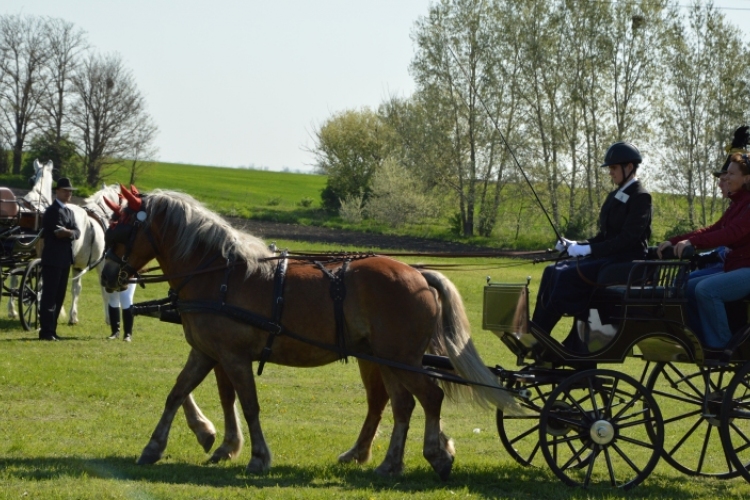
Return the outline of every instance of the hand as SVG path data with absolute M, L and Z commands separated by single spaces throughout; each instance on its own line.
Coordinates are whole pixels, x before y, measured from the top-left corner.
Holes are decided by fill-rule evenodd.
M 558 252 L 562 252 L 575 243 L 575 242 L 567 239 L 563 237 L 560 237 L 562 238 L 556 242 L 555 248 Z
M 657 254 L 660 259 L 662 259 L 663 258 L 662 253 L 664 250 L 672 246 L 672 243 L 669 241 L 663 241 L 657 248 Z
M 55 236 L 59 239 L 66 238 L 70 238 L 73 232 L 65 228 L 59 226 L 57 227 L 59 228 L 54 231 Z
M 572 243 L 567 250 L 569 256 L 574 257 L 583 257 L 587 256 L 591 254 L 591 248 L 589 244 L 584 244 Z
M 682 255 L 686 248 L 691 247 L 693 246 L 689 240 L 683 240 L 679 242 L 678 242 L 676 246 L 675 247 L 675 254 L 678 258 L 682 258 Z

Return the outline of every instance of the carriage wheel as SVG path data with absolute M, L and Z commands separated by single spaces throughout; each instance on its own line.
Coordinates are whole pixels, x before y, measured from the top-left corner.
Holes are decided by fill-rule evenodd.
M 665 460 L 677 470 L 688 475 L 716 477 L 722 479 L 734 478 L 741 473 L 727 457 L 723 449 L 720 428 L 720 412 L 724 393 L 732 378 L 732 368 L 724 367 L 703 367 L 686 363 L 658 363 L 650 375 L 646 387 L 658 401 L 664 422 L 664 445 L 662 455 Z
M 663 421 L 656 402 L 643 385 L 628 375 L 614 371 L 597 369 L 580 372 L 568 378 L 551 393 L 542 411 L 540 423 L 540 442 L 542 451 L 549 467 L 562 481 L 571 486 L 589 486 L 608 483 L 612 487 L 630 489 L 643 481 L 655 467 L 660 455 L 664 437 Z
M 750 465 L 750 362 L 746 362 L 737 372 L 730 382 L 725 392 L 721 408 L 720 429 L 724 453 L 732 464 L 746 480 L 750 482 L 750 473 L 748 469 Z
M 41 272 L 42 268 L 40 259 L 35 259 L 28 264 L 20 284 L 18 299 L 18 303 L 19 313 L 24 330 L 28 331 L 37 330 L 39 322 L 39 304 L 41 299 L 42 283 Z
M 527 414 L 518 416 L 514 415 L 505 415 L 499 408 L 496 413 L 496 424 L 500 439 L 505 449 L 514 460 L 524 466 L 540 466 L 544 460 L 539 450 L 539 421 L 542 409 L 555 385 L 551 384 L 530 385 L 519 382 L 508 384 L 514 389 L 527 389 L 531 394 L 529 399 L 519 400 L 520 405 L 526 410 Z

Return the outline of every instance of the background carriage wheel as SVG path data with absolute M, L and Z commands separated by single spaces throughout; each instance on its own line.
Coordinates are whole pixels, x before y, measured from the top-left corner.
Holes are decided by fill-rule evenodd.
M 522 416 L 506 415 L 499 408 L 496 413 L 496 424 L 500 439 L 505 449 L 514 460 L 524 466 L 540 466 L 545 462 L 539 449 L 539 421 L 542 409 L 551 391 L 555 388 L 557 384 L 528 384 L 516 381 L 506 385 L 514 390 L 525 389 L 530 392 L 530 398 L 526 400 L 519 399 L 520 406 L 528 413 Z
M 750 473 L 748 469 L 750 465 L 750 361 L 737 370 L 735 375 L 730 382 L 725 392 L 721 409 L 720 430 L 724 452 L 727 458 L 747 481 L 750 481 Z
M 41 259 L 34 259 L 27 266 L 20 284 L 18 296 L 18 307 L 22 325 L 25 331 L 37 330 L 39 323 L 39 314 L 38 310 L 41 297 L 42 286 L 41 269 L 42 271 Z
M 562 481 L 571 486 L 587 487 L 606 484 L 612 487 L 630 489 L 643 481 L 655 467 L 660 456 L 664 435 L 663 421 L 657 403 L 643 385 L 631 377 L 616 371 L 595 369 L 580 372 L 566 379 L 550 395 L 542 411 L 540 423 L 540 445 L 548 466 Z
M 657 363 L 648 379 L 647 388 L 657 401 L 664 421 L 664 444 L 662 457 L 677 470 L 688 475 L 707 476 L 726 479 L 738 476 L 740 473 L 727 457 L 724 451 L 720 429 L 720 415 L 724 394 L 734 374 L 734 367 L 709 367 L 699 366 L 692 363 L 670 363 Z

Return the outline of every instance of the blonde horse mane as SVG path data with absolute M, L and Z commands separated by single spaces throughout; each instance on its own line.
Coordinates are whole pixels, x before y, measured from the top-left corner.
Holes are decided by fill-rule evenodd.
M 260 238 L 234 228 L 220 216 L 206 208 L 203 204 L 186 193 L 156 189 L 143 198 L 148 215 L 146 224 L 150 224 L 155 216 L 163 215 L 165 225 L 173 228 L 175 237 L 170 250 L 175 258 L 182 259 L 192 255 L 197 248 L 204 248 L 204 256 L 217 250 L 224 259 L 231 257 L 246 262 L 248 276 L 257 270 L 267 277 L 273 274 L 273 264 L 263 259 L 274 255 Z

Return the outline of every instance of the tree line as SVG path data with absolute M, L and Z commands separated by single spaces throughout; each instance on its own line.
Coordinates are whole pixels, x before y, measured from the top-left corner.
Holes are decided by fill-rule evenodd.
M 412 35 L 415 52 L 410 68 L 417 89 L 408 97 L 389 97 L 377 108 L 339 111 L 316 129 L 314 153 L 318 170 L 329 176 L 322 200 L 326 207 L 395 224 L 410 223 L 409 209 L 425 217 L 448 213 L 460 235 L 490 236 L 506 199 L 531 196 L 510 151 L 515 155 L 557 227 L 570 238 L 588 236 L 595 227 L 600 205 L 611 187 L 606 170 L 599 167 L 609 144 L 623 140 L 635 143 L 647 159 L 639 174 L 653 190 L 685 196 L 688 209 L 679 222 L 680 230 L 712 222 L 724 208 L 711 173 L 720 166 L 735 128 L 747 122 L 750 105 L 748 46 L 735 26 L 713 4 L 696 1 L 686 8 L 671 0 L 439 0 L 415 23 Z M 408 185 L 408 189 L 390 189 L 384 179 Z
M 52 161 L 60 174 L 95 187 L 103 179 L 105 166 L 115 163 L 128 166 L 132 181 L 144 162 L 155 155 L 154 140 L 158 129 L 147 111 L 145 99 L 138 89 L 133 75 L 117 54 L 100 54 L 91 47 L 84 32 L 72 23 L 58 18 L 18 15 L 2 15 L 0 19 L 0 173 L 20 174 L 34 158 Z

